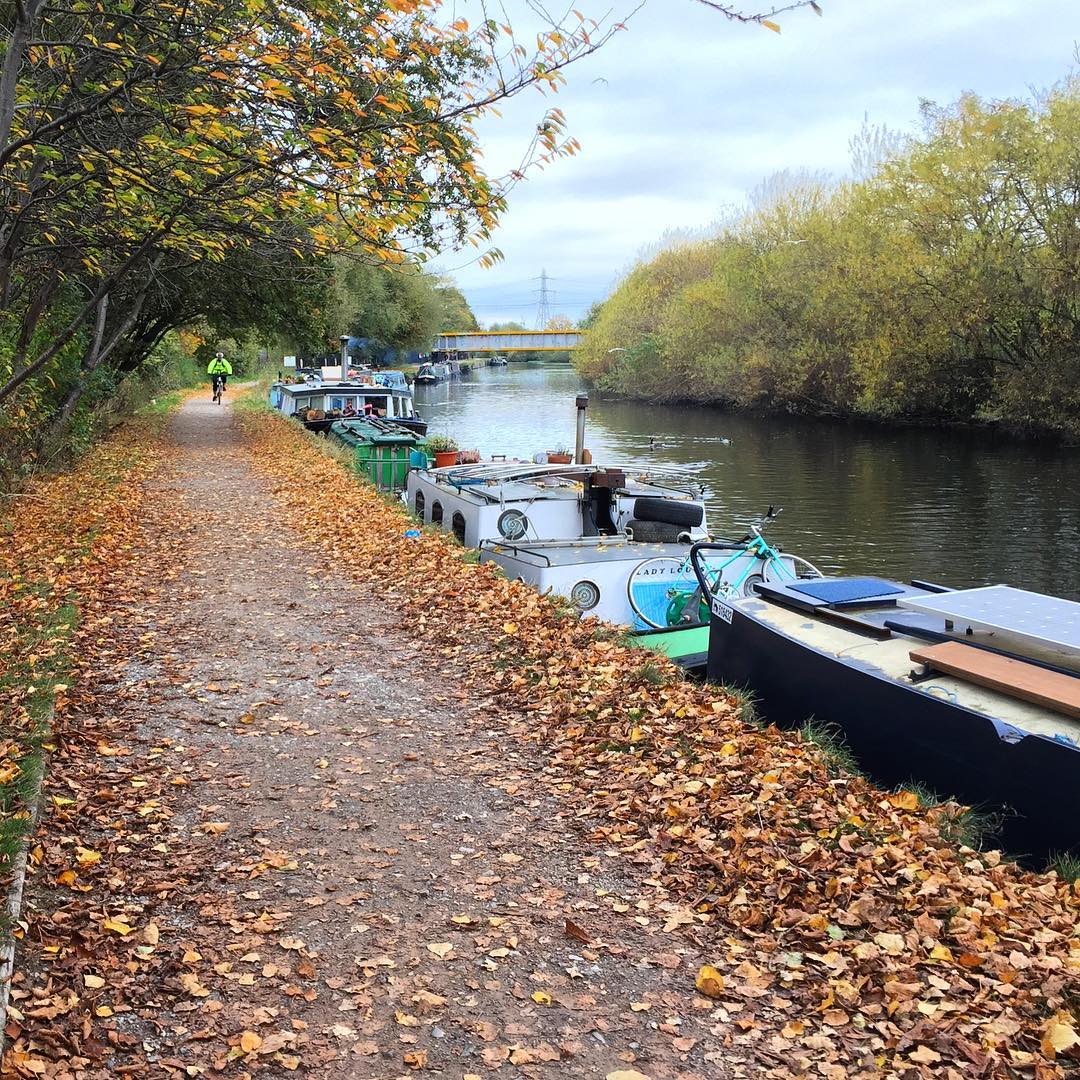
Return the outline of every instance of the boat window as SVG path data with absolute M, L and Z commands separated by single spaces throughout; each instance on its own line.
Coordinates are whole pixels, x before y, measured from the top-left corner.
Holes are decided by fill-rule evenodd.
M 425 498 L 422 491 L 417 491 L 415 495 L 414 506 L 415 515 L 422 520 L 424 515 L 425 503 Z
M 465 543 L 466 522 L 464 516 L 459 512 L 455 512 L 452 517 L 452 531 L 455 537 L 463 544 Z
M 443 520 L 443 508 L 440 502 L 436 500 L 432 505 L 431 516 L 431 522 L 434 524 L 441 524 Z
M 341 410 L 344 405 L 344 399 L 341 397 L 332 397 L 331 400 L 330 408 Z
M 574 585 L 570 592 L 570 600 L 579 610 L 586 611 L 596 607 L 600 600 L 600 590 L 596 584 L 588 580 L 581 580 Z

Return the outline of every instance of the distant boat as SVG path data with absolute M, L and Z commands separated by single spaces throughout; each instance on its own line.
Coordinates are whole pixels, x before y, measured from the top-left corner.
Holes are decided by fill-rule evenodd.
M 324 382 L 320 379 L 295 383 L 276 382 L 270 387 L 269 401 L 272 406 L 302 422 L 310 430 L 325 434 L 337 420 L 363 417 L 365 413 L 395 423 L 421 436 L 427 433 L 427 423 L 416 414 L 411 391 L 406 387 L 377 385 L 370 376 L 366 381 L 347 381 L 335 380 Z

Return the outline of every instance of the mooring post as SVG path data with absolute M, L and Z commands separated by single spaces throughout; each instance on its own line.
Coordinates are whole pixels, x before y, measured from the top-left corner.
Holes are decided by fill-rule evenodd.
M 581 394 L 576 397 L 577 419 L 576 430 L 575 463 L 579 464 L 583 463 L 586 412 L 588 407 L 588 394 Z

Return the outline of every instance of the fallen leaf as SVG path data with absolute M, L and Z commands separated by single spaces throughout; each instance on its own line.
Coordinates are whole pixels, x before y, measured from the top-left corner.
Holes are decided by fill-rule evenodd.
M 242 1050 L 246 1053 L 256 1051 L 262 1046 L 263 1042 L 262 1038 L 256 1033 L 250 1030 L 246 1030 L 241 1033 L 239 1044 Z
M 724 989 L 724 977 L 716 968 L 710 965 L 705 965 L 700 968 L 695 980 L 695 985 L 699 992 L 710 998 L 720 998 Z

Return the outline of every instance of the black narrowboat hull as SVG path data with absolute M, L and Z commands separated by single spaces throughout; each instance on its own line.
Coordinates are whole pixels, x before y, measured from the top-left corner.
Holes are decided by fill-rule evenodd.
M 750 690 L 760 717 L 783 728 L 797 727 L 811 718 L 836 727 L 863 770 L 875 783 L 890 789 L 916 780 L 942 795 L 1001 816 L 994 839 L 1007 853 L 1041 868 L 1049 856 L 1062 852 L 1080 853 L 1080 749 L 1044 736 L 1027 734 L 993 718 L 898 681 L 858 661 L 821 652 L 789 636 L 735 604 L 714 597 L 706 678 L 711 682 Z

